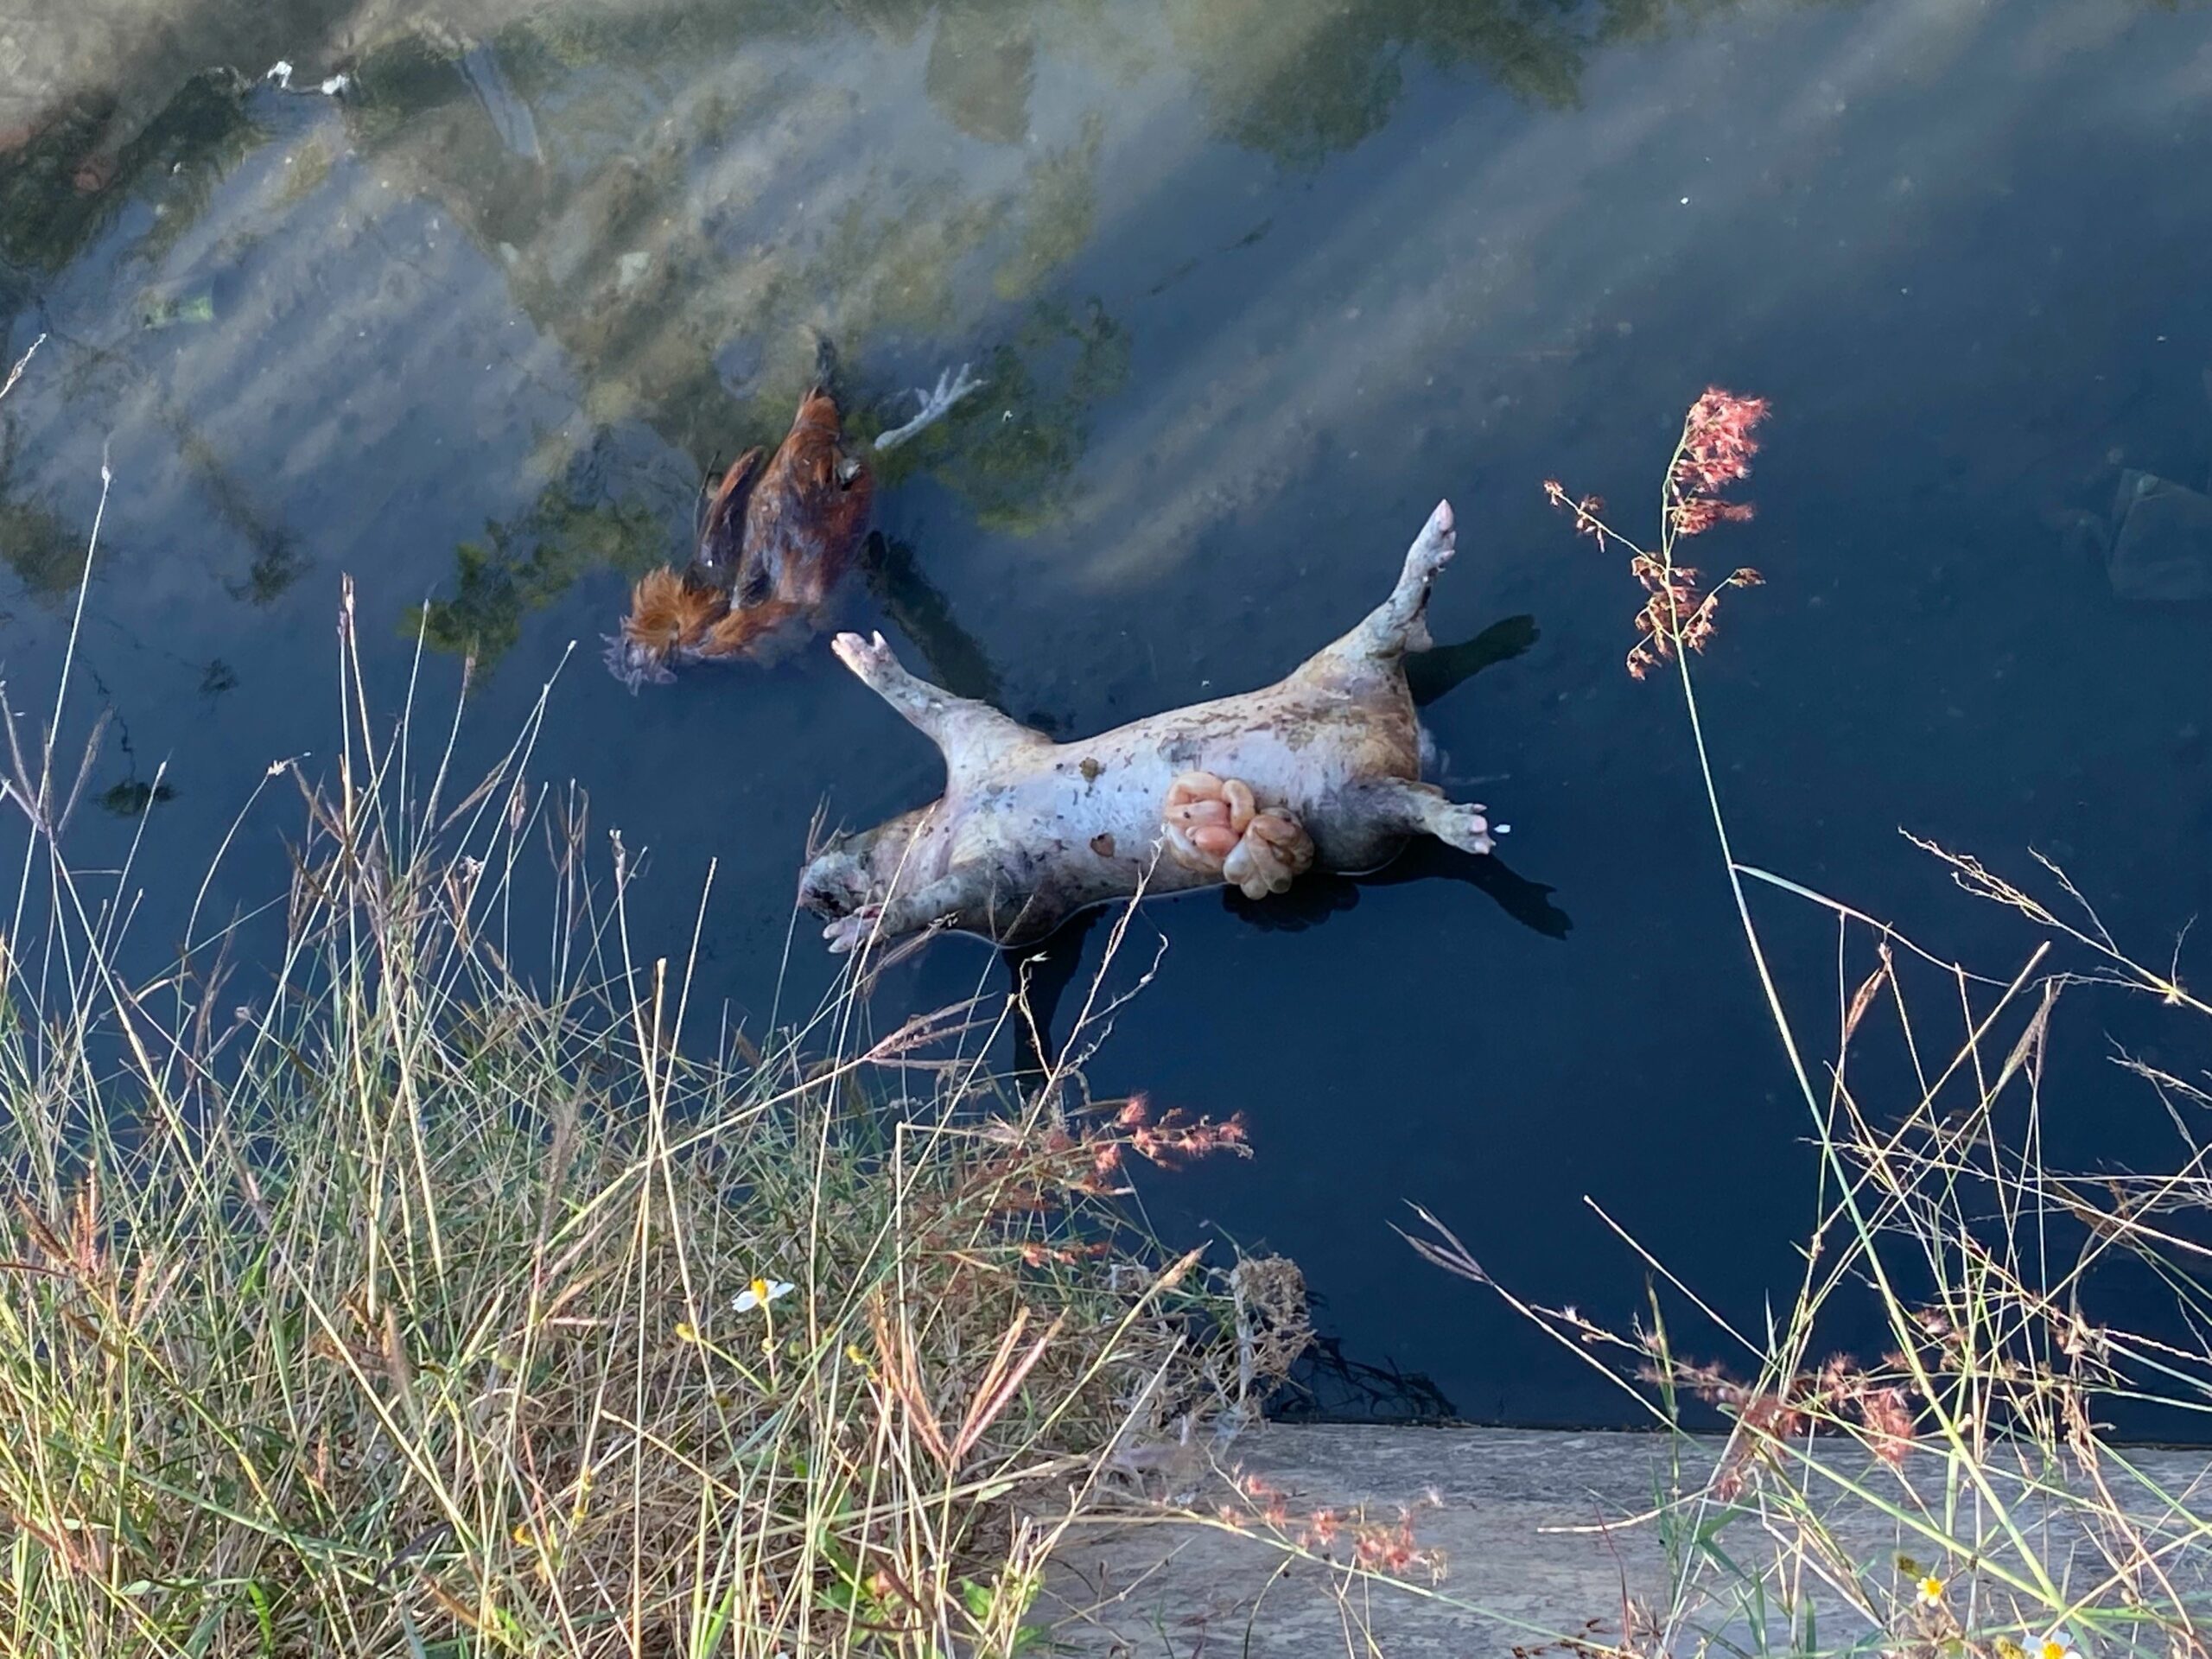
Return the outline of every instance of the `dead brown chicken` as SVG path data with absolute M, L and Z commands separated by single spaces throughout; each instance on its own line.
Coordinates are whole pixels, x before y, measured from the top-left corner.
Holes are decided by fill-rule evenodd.
M 644 682 L 666 683 L 680 663 L 728 660 L 751 654 L 770 635 L 791 623 L 817 623 L 868 532 L 874 483 L 866 459 L 849 444 L 830 385 L 835 361 L 824 346 L 815 386 L 802 399 L 787 435 L 765 462 L 758 447 L 745 453 L 724 474 L 709 501 L 694 556 L 683 571 L 663 566 L 636 583 L 619 634 L 608 639 L 607 665 L 633 691 Z M 934 391 L 916 389 L 922 409 L 912 421 L 876 437 L 872 448 L 886 453 L 941 418 L 961 398 L 979 387 L 964 364 L 957 376 L 942 374 Z

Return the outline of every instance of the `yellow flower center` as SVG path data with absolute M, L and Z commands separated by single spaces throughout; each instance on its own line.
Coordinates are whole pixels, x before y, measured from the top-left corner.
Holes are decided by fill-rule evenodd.
M 765 1306 L 770 1299 L 770 1281 L 765 1278 L 757 1278 L 750 1282 L 749 1290 L 758 1304 Z M 2047 1659 L 2057 1659 L 2057 1656 L 2052 1654 Z

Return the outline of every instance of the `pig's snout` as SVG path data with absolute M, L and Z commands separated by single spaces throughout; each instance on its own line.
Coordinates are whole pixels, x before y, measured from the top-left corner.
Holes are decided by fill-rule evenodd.
M 801 906 L 817 914 L 833 918 L 846 917 L 871 900 L 872 875 L 864 860 L 842 850 L 829 850 L 812 859 L 802 874 L 798 897 Z

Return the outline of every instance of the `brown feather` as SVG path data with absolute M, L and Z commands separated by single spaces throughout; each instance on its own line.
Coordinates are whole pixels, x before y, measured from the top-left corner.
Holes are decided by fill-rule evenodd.
M 829 394 L 817 388 L 802 400 L 788 433 L 751 492 L 746 512 L 744 571 L 735 586 L 739 607 L 766 575 L 769 598 L 810 608 L 820 607 L 845 573 L 865 532 L 872 505 L 873 478 L 863 460 L 848 480 L 840 482 L 838 470 L 846 461 L 839 410 Z
M 757 446 L 743 453 L 724 474 L 708 504 L 689 576 L 703 586 L 727 588 L 734 583 L 742 563 L 745 515 L 752 489 L 760 474 L 764 451 Z
M 772 598 L 753 607 L 728 611 L 711 626 L 694 649 L 694 654 L 706 660 L 723 660 L 747 653 L 762 638 L 808 612 L 806 607 Z
M 724 659 L 750 653 L 765 637 L 799 618 L 815 621 L 849 566 L 868 526 L 874 482 L 863 457 L 846 452 L 839 409 L 827 391 L 817 386 L 801 400 L 787 434 L 764 465 L 758 448 L 739 457 L 719 481 L 709 505 L 691 564 L 682 573 L 663 567 L 638 582 L 620 630 L 623 652 L 609 658 L 618 676 L 632 680 L 662 677 L 673 663 L 687 659 Z
M 726 596 L 689 582 L 668 567 L 662 567 L 640 578 L 632 590 L 631 610 L 621 623 L 625 639 L 652 652 L 662 660 L 694 645 L 728 611 Z

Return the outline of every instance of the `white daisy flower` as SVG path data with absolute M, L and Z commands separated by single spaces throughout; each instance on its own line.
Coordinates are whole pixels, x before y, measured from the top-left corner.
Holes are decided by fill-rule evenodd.
M 754 1279 L 738 1294 L 734 1302 L 734 1311 L 741 1314 L 760 1308 L 791 1293 L 795 1288 L 791 1283 L 763 1277 Z

